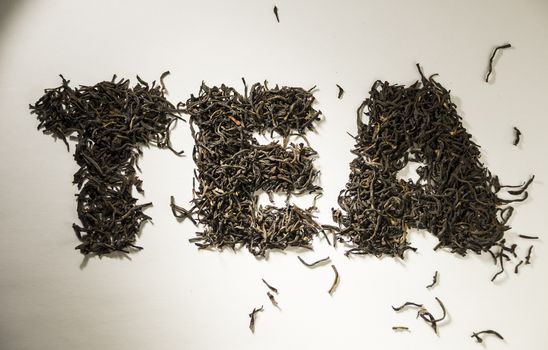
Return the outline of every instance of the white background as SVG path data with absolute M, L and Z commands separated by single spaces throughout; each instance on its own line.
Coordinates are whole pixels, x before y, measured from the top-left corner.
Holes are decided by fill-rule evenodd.
M 483 0 L 479 1 L 277 1 L 281 23 L 276 23 L 271 1 L 1 1 L 0 5 L 0 349 L 332 349 L 340 347 L 371 349 L 481 349 L 470 336 L 472 331 L 491 328 L 505 335 L 505 342 L 491 337 L 484 344 L 490 349 L 548 349 L 547 253 L 542 239 L 536 243 L 531 265 L 523 266 L 519 275 L 506 273 L 495 284 L 489 280 L 497 270 L 488 256 L 471 255 L 465 258 L 431 250 L 437 240 L 428 233 L 411 233 L 410 240 L 420 250 L 403 261 L 393 258 L 345 257 L 343 249 L 334 250 L 322 240 L 315 241 L 316 252 L 273 252 L 267 261 L 256 259 L 244 249 L 237 253 L 199 251 L 188 242 L 196 228 L 189 222 L 178 223 L 169 210 L 169 195 L 174 195 L 182 206 L 191 198 L 192 158 L 178 158 L 168 151 L 147 148 L 141 163 L 146 199 L 155 205 L 145 212 L 153 218 L 153 224 L 146 224 L 138 243 L 146 248 L 128 259 L 93 258 L 86 262 L 74 248 L 78 243 L 70 225 L 77 220 L 73 174 L 78 168 L 63 143 L 36 131 L 37 122 L 27 108 L 43 94 L 43 89 L 60 85 L 59 72 L 76 84 L 92 84 L 118 76 L 152 81 L 168 68 L 172 74 L 166 80 L 171 102 L 185 101 L 191 93 L 197 93 L 202 79 L 211 85 L 223 83 L 242 88 L 240 78 L 308 88 L 317 84 L 318 107 L 326 119 L 309 139 L 318 152 L 324 196 L 318 201 L 320 220 L 328 223 L 339 191 L 346 185 L 353 141 L 345 132 L 356 133 L 355 111 L 376 78 L 406 85 L 419 78 L 414 65 L 420 63 L 427 74 L 440 73 L 439 81 L 451 90 L 467 129 L 482 146 L 484 162 L 506 183 L 519 183 L 533 173 L 537 175 L 527 202 L 516 205 L 508 240 L 521 242 L 518 254 L 524 256 L 529 242 L 515 238 L 518 233 L 546 236 L 546 175 L 548 72 L 548 1 Z M 407 300 L 422 302 L 438 316 L 435 295 L 445 302 L 450 319 L 440 327 L 438 336 L 412 312 L 396 314 L 389 307 Z M 330 255 L 342 278 L 333 297 L 327 293 L 334 275 L 329 265 L 310 271 L 296 260 L 299 253 L 309 261 Z M 492 48 L 508 41 L 515 47 L 500 54 L 491 84 L 482 81 Z M 193 144 L 187 124 L 180 124 L 173 134 L 174 145 L 190 155 Z M 261 277 L 278 288 L 281 311 L 270 305 Z M 248 329 L 248 312 L 263 304 L 266 310 L 258 316 L 254 336 Z M 524 134 L 519 148 L 512 146 L 512 126 L 518 126 Z M 436 268 L 441 273 L 438 287 L 426 289 Z M 391 326 L 409 325 L 411 333 L 394 333 Z M 347 90 L 342 100 L 337 100 L 336 82 Z

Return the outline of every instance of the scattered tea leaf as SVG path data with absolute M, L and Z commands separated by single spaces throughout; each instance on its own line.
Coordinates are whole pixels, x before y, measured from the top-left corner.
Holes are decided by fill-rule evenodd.
M 250 329 L 254 334 L 255 328 L 256 314 L 263 311 L 263 306 L 259 307 L 261 308 L 254 308 L 252 312 L 249 314 L 250 320 L 249 327 Z
M 426 286 L 426 288 L 430 288 L 434 286 L 435 284 L 436 286 L 438 275 L 438 271 L 434 271 L 436 272 L 434 273 L 432 283 L 430 285 Z
M 524 239 L 531 239 L 536 240 L 534 239 L 539 239 L 539 237 L 537 236 L 532 236 L 524 235 L 521 234 L 517 236 Z
M 392 309 L 397 312 L 402 310 L 410 306 L 420 308 L 424 307 L 422 306 L 424 305 L 412 302 L 405 302 L 405 303 L 398 307 L 396 307 L 392 306 Z
M 305 261 L 299 256 L 298 257 L 299 261 L 304 265 L 308 267 L 312 268 L 320 264 L 331 261 L 330 260 L 330 257 L 327 257 L 316 261 L 311 263 L 308 263 Z
M 275 15 L 276 19 L 278 23 L 280 22 L 279 17 L 278 10 L 277 6 L 274 6 L 273 11 Z
M 513 126 L 514 132 L 514 138 L 513 145 L 516 146 L 517 146 L 520 140 L 521 132 L 518 128 L 514 127 Z
M 273 294 L 269 292 L 267 292 L 267 295 L 274 306 L 278 307 L 278 304 Z
M 514 270 L 515 274 L 518 274 L 518 270 L 521 265 L 523 264 L 523 260 L 520 260 L 518 264 L 515 266 Z
M 479 343 L 481 343 L 485 340 L 479 336 L 481 335 L 484 334 L 489 334 L 493 335 L 502 340 L 504 340 L 503 336 L 499 333 L 493 330 L 483 330 L 485 331 L 475 332 L 473 333 L 471 337 L 477 339 L 475 340 Z
M 263 283 L 272 291 L 277 294 L 278 294 L 278 290 L 274 287 L 269 284 L 265 279 L 262 279 Z
M 489 66 L 487 74 L 485 80 L 487 83 L 489 80 L 489 78 L 493 70 L 493 61 L 497 52 L 500 50 L 506 49 L 511 47 L 511 44 L 508 43 L 497 47 L 494 50 L 490 58 L 489 62 Z
M 528 252 L 525 258 L 525 263 L 526 265 L 530 264 L 530 262 L 532 251 L 534 246 L 532 245 L 531 245 L 528 250 Z
M 501 270 L 494 275 L 491 280 L 493 283 L 497 277 L 505 271 L 504 268 L 504 262 L 503 257 L 505 256 L 502 252 L 502 248 L 501 251 L 498 256 L 500 264 Z
M 391 328 L 395 331 L 409 331 L 409 328 L 405 326 L 394 326 Z
M 335 274 L 335 277 L 331 287 L 330 288 L 328 292 L 328 293 L 332 295 L 338 285 L 339 281 L 339 274 L 335 266 L 333 265 L 331 265 L 332 268 Z
M 344 93 L 344 91 L 342 87 L 340 85 L 336 84 L 336 85 L 338 89 L 338 99 L 341 99 Z

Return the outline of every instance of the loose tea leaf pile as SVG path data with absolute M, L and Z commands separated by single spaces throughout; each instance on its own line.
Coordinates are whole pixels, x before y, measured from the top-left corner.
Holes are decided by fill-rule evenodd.
M 74 181 L 80 191 L 77 196 L 77 210 L 81 225 L 74 224 L 73 227 L 78 238 L 82 243 L 76 247 L 84 254 L 92 253 L 103 254 L 119 251 L 127 253 L 142 248 L 135 245 L 139 230 L 143 222 L 150 219 L 142 210 L 152 203 L 139 204 L 132 194 L 133 186 L 142 194 L 142 181 L 136 176 L 137 160 L 142 153 L 141 146 L 153 144 L 161 148 L 171 148 L 169 140 L 169 129 L 173 122 L 180 118 L 178 109 L 164 98 L 164 89 L 154 83 L 150 86 L 138 77 L 139 83 L 131 88 L 129 80 L 124 79 L 101 82 L 93 86 L 69 87 L 69 81 L 62 77 L 62 85 L 56 88 L 45 90 L 45 94 L 30 108 L 39 120 L 38 129 L 42 129 L 44 133 L 62 139 L 68 148 L 67 136 L 76 137 L 77 142 L 74 157 L 80 168 L 74 175 Z
M 508 203 L 526 200 L 528 182 L 515 191 L 508 191 L 508 196 L 522 196 L 516 199 L 502 199 L 498 194 L 501 188 L 510 186 L 501 186 L 497 176 L 493 176 L 480 160 L 479 146 L 473 142 L 463 125 L 448 91 L 431 77 L 426 78 L 419 69 L 421 80 L 407 87 L 377 80 L 371 88 L 370 95 L 358 109 L 358 133 L 355 147 L 352 153 L 356 155 L 350 166 L 351 174 L 345 190 L 341 191 L 338 201 L 342 210 L 334 210 L 333 218 L 341 227 L 338 237 L 354 246 L 346 253 L 403 256 L 405 250 L 412 249 L 407 239 L 408 228 L 426 229 L 440 240 L 436 248 L 447 247 L 453 252 L 464 255 L 469 251 L 480 253 L 501 242 L 505 233 L 509 228 L 507 223 L 514 209 Z M 398 179 L 398 172 L 406 167 L 410 161 L 422 163 L 416 170 L 419 177 L 417 181 Z M 365 107 L 370 121 L 366 124 L 361 120 Z
M 310 247 L 313 237 L 321 229 L 314 219 L 312 213 L 315 208 L 303 209 L 289 203 L 290 194 L 320 193 L 321 188 L 314 183 L 319 173 L 312 163 L 317 154 L 309 145 L 304 135 L 308 130 L 314 130 L 314 124 L 320 120 L 320 112 L 311 107 L 315 100 L 311 92 L 301 88 L 287 87 L 269 89 L 267 84 L 254 83 L 249 92 L 244 80 L 246 94 L 242 95 L 233 88 L 225 86 L 211 88 L 202 83 L 198 97 L 192 95 L 185 105 L 185 113 L 190 114 L 190 125 L 195 144 L 193 155 L 198 171 L 195 175 L 199 185 L 190 210 L 172 206 L 178 217 L 191 217 L 205 228 L 192 241 L 202 248 L 213 247 L 218 248 L 229 247 L 234 249 L 245 245 L 255 256 L 263 256 L 268 249 L 284 249 L 288 247 Z M 264 206 L 258 205 L 258 195 L 262 192 L 268 193 L 270 197 L 276 192 L 287 194 L 286 207 Z M 260 145 L 252 134 L 276 133 L 284 138 L 283 145 L 276 141 L 265 145 Z M 289 136 L 299 136 L 306 144 L 289 143 Z

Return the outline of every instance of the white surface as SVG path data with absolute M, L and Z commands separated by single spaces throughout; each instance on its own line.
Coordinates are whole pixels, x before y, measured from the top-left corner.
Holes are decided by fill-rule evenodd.
M 270 1 L 17 1 L 2 1 L 0 8 L 0 164 L 0 349 L 332 349 L 342 347 L 370 349 L 481 349 L 469 336 L 473 330 L 492 328 L 504 334 L 505 342 L 490 337 L 485 344 L 490 349 L 548 349 L 547 252 L 543 241 L 536 242 L 532 265 L 523 266 L 519 275 L 510 273 L 494 284 L 489 281 L 497 269 L 486 256 L 461 258 L 444 252 L 432 252 L 436 240 L 429 234 L 411 234 L 411 241 L 420 250 L 403 261 L 390 258 L 347 258 L 319 240 L 315 252 L 303 254 L 309 260 L 329 254 L 340 272 L 341 282 L 332 298 L 327 292 L 334 274 L 329 267 L 309 270 L 299 263 L 294 252 L 271 253 L 269 261 L 259 261 L 246 252 L 200 252 L 187 241 L 195 230 L 191 223 L 178 224 L 169 211 L 169 196 L 174 194 L 181 205 L 191 197 L 192 157 L 178 158 L 168 151 L 147 149 L 141 163 L 146 199 L 156 205 L 147 211 L 155 224 L 147 224 L 138 243 L 146 248 L 128 260 L 92 258 L 84 268 L 71 225 L 77 218 L 72 178 L 77 166 L 63 144 L 36 131 L 37 122 L 27 107 L 40 97 L 44 88 L 60 85 L 59 72 L 76 84 L 93 84 L 114 75 L 154 80 L 167 68 L 173 73 L 166 81 L 172 102 L 180 101 L 197 92 L 202 79 L 212 85 L 224 83 L 241 88 L 240 78 L 304 87 L 318 86 L 318 106 L 327 118 L 310 140 L 319 153 L 324 195 L 318 202 L 321 220 L 330 222 L 330 210 L 347 179 L 353 141 L 345 132 L 355 133 L 355 111 L 376 78 L 406 85 L 418 78 L 414 63 L 420 62 L 427 74 L 440 73 L 439 81 L 452 91 L 466 126 L 483 149 L 485 163 L 507 183 L 518 183 L 532 173 L 538 175 L 526 203 L 517 205 L 509 234 L 546 234 L 547 123 L 546 100 L 548 93 L 548 3 L 544 1 L 316 1 L 277 0 L 281 23 L 276 23 Z M 440 328 L 439 336 L 411 313 L 395 314 L 389 307 L 407 300 L 421 301 L 436 311 L 435 295 L 442 299 L 449 310 L 450 322 Z M 492 85 L 482 81 L 492 47 L 509 41 L 516 48 L 504 51 L 497 63 Z M 180 124 L 173 136 L 175 145 L 190 154 L 193 144 L 187 124 Z M 269 303 L 261 276 L 279 289 L 280 312 Z M 258 315 L 255 335 L 248 330 L 248 312 L 264 303 L 265 311 Z M 514 124 L 524 133 L 519 148 L 511 145 Z M 440 272 L 439 286 L 430 291 L 425 288 L 436 269 Z M 393 325 L 408 325 L 412 333 L 393 333 Z M 337 100 L 337 82 L 347 90 L 342 100 Z M 523 240 L 518 254 L 525 255 L 528 242 Z

